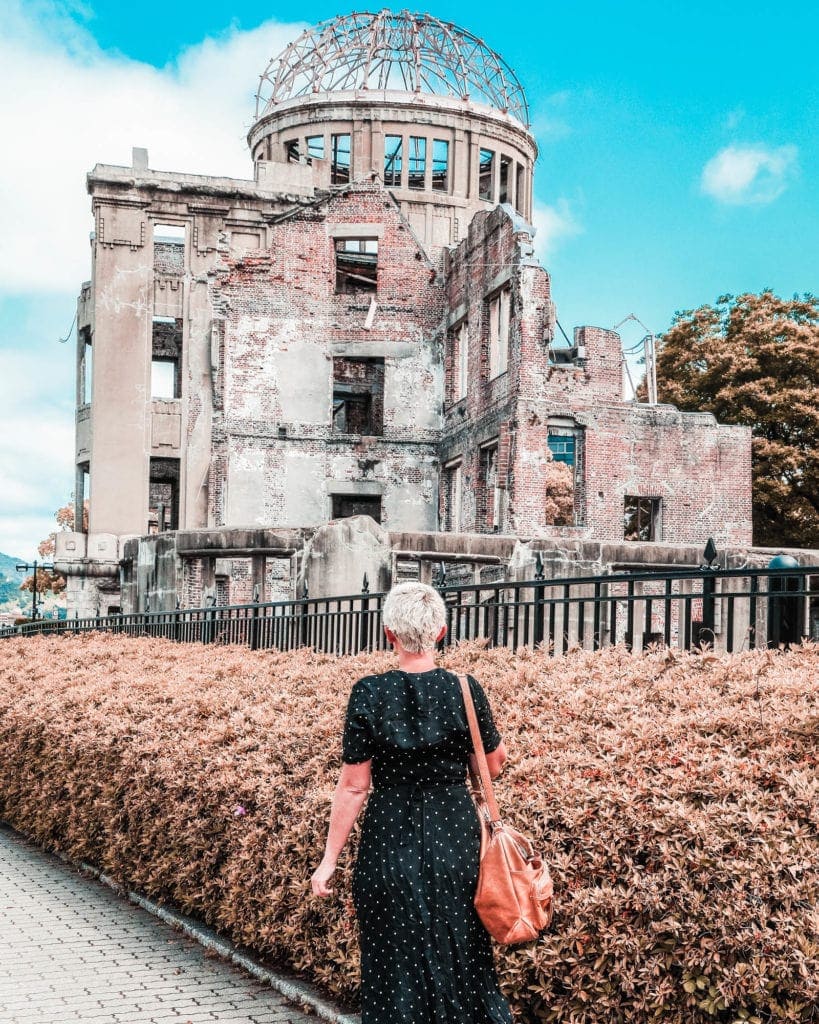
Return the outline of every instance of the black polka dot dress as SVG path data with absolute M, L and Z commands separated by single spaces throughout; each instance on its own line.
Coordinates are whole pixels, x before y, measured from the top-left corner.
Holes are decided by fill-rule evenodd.
M 478 875 L 480 824 L 467 783 L 467 763 L 472 744 L 458 677 L 438 667 L 418 674 L 396 670 L 360 679 L 353 686 L 347 706 L 342 745 L 342 760 L 350 764 L 371 760 L 372 787 L 364 813 L 352 879 L 352 893 L 360 939 L 362 1024 L 512 1024 L 511 1009 L 499 989 L 490 937 L 475 910 L 473 901 Z M 468 677 L 485 751 L 490 754 L 501 742 L 486 695 L 477 680 Z

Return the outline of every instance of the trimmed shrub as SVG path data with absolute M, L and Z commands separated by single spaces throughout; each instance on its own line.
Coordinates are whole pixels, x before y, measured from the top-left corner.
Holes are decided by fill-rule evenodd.
M 683 1024 L 819 1020 L 819 780 L 819 647 L 724 656 L 659 649 L 638 657 L 618 647 L 596 653 L 577 651 L 557 660 L 535 650 L 485 649 L 473 642 L 445 653 L 445 666 L 477 675 L 489 697 L 510 757 L 494 788 L 503 814 L 542 848 L 556 879 L 556 913 L 552 929 L 530 944 L 495 950 L 502 987 L 520 1022 Z M 354 679 L 394 664 L 388 652 L 343 659 L 306 651 L 286 654 L 89 634 L 0 642 L 0 816 L 47 847 L 95 864 L 123 884 L 195 915 L 272 963 L 318 983 L 345 1005 L 355 1005 L 360 976 L 350 881 L 361 816 L 339 860 L 333 900 L 313 897 L 309 880 L 323 853 L 332 798 L 340 767 L 341 732 L 347 697 Z

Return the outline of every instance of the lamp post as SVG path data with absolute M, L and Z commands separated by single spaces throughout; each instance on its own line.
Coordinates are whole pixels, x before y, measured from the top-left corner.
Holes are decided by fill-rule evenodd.
M 38 586 L 37 575 L 38 569 L 45 571 L 54 569 L 53 563 L 39 563 L 35 560 L 32 564 L 26 563 L 18 563 L 15 569 L 19 572 L 33 571 L 32 594 L 32 621 L 36 621 L 37 617 L 37 600 Z

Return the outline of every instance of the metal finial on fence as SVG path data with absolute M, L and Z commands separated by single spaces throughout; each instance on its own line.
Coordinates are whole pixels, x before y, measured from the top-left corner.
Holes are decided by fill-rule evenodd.
M 303 588 L 303 600 L 309 600 L 309 587 L 307 581 L 305 580 Z
M 176 600 L 175 608 L 178 612 L 181 608 L 181 602 L 179 597 L 177 597 Z
M 544 578 L 544 564 L 541 552 L 537 550 L 535 561 L 535 579 L 541 582 Z
M 369 594 L 369 581 L 367 573 L 365 572 L 363 577 L 362 588 L 362 594 Z
M 253 603 L 260 603 L 260 587 L 258 583 L 255 583 L 253 590 Z
M 444 562 L 440 560 L 436 583 L 437 587 L 442 587 L 446 585 L 447 570 Z

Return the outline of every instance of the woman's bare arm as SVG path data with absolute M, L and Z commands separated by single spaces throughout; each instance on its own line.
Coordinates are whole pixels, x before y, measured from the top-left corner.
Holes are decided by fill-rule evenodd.
M 317 896 L 328 897 L 334 894 L 335 890 L 328 883 L 337 866 L 338 857 L 348 838 L 349 834 L 362 806 L 367 799 L 371 781 L 371 758 L 366 761 L 356 764 L 343 763 L 332 803 L 328 833 L 324 855 L 321 862 L 311 877 L 312 892 Z

